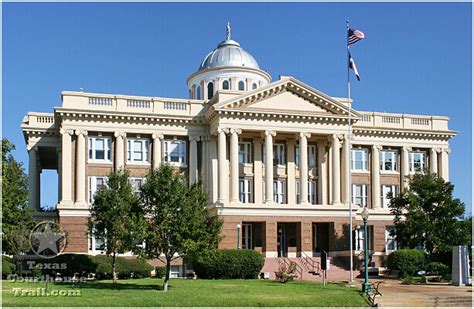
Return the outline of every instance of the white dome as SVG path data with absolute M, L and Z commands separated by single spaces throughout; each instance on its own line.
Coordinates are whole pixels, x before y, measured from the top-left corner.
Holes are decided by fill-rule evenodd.
M 233 40 L 229 39 L 222 42 L 218 45 L 216 49 L 209 53 L 202 62 L 198 70 L 199 71 L 205 70 L 210 68 L 233 67 L 244 67 L 248 68 L 259 69 L 259 66 L 253 56 L 242 48 L 241 48 L 239 43 Z

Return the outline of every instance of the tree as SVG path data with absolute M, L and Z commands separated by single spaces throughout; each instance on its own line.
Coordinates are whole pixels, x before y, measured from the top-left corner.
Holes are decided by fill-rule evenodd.
M 141 199 L 148 222 L 148 231 L 144 253 L 147 257 L 160 259 L 166 266 L 166 271 L 163 290 L 168 291 L 171 262 L 180 257 L 184 259 L 191 254 L 197 254 L 216 247 L 220 239 L 220 231 L 222 224 L 219 220 L 213 220 L 208 217 L 207 208 L 208 197 L 200 182 L 189 186 L 186 178 L 176 172 L 168 164 L 163 164 L 157 169 L 151 171 L 148 175 L 144 184 L 141 188 Z
M 394 223 L 395 224 L 393 233 L 401 248 L 410 248 L 423 247 L 431 257 L 436 254 L 448 252 L 452 250 L 452 246 L 467 244 L 471 237 L 470 233 L 466 231 L 466 223 L 462 221 L 465 210 L 465 205 L 458 199 L 453 197 L 453 193 L 454 185 L 448 182 L 434 174 L 427 173 L 425 174 L 416 174 L 409 182 L 409 188 L 404 190 L 400 195 L 391 199 L 391 213 L 395 216 Z
M 16 161 L 11 153 L 16 147 L 6 139 L 2 139 L 2 210 L 2 232 L 3 230 L 2 241 L 3 251 L 8 253 L 14 255 L 18 266 L 20 266 L 21 258 L 29 249 L 29 232 L 33 225 L 32 210 L 28 206 L 28 178 L 23 169 L 22 163 Z M 21 272 L 21 266 L 18 270 Z
M 141 211 L 138 195 L 134 193 L 131 185 L 128 179 L 129 175 L 127 171 L 119 171 L 117 172 L 111 172 L 108 176 L 106 184 L 99 189 L 95 194 L 91 209 L 91 219 L 89 223 L 89 230 L 95 237 L 104 239 L 105 245 L 105 250 L 107 255 L 112 257 L 112 270 L 113 282 L 116 283 L 117 278 L 116 267 L 117 255 L 129 251 L 135 251 L 135 240 L 140 239 L 140 230 L 143 230 L 144 224 L 144 217 Z

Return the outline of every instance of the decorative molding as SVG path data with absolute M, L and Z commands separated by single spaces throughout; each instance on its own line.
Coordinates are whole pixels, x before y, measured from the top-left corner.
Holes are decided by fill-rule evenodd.
M 299 134 L 297 134 L 297 137 L 306 137 L 308 140 L 311 136 L 311 133 L 307 132 L 299 132 Z
M 229 133 L 229 128 L 223 128 L 219 127 L 218 129 L 217 127 L 217 133 L 220 134 L 222 132 L 226 133 L 225 134 Z
M 266 136 L 270 135 L 274 137 L 276 136 L 276 131 L 269 130 L 265 130 L 264 133 L 265 137 Z
M 377 150 L 379 151 L 383 149 L 383 146 L 379 144 L 374 144 L 373 146 L 372 144 L 372 148 L 373 150 Z
M 239 135 L 243 132 L 242 131 L 241 129 L 231 128 L 230 129 L 230 134 L 232 134 L 237 133 L 235 134 Z

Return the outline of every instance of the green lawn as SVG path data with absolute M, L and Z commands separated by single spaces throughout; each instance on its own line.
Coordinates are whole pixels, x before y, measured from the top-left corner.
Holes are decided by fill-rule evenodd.
M 75 284 L 49 283 L 48 292 L 63 290 L 75 290 L 80 292 L 81 296 L 14 296 L 15 289 L 35 290 L 46 287 L 44 283 L 13 283 L 3 279 L 3 306 L 41 306 L 45 307 L 54 306 L 132 306 L 136 307 L 147 306 L 325 306 L 368 306 L 364 298 L 357 289 L 329 283 L 325 288 L 321 283 L 298 281 L 283 284 L 274 281 L 252 280 L 194 280 L 172 279 L 170 283 L 170 290 L 166 292 L 160 291 L 162 280 L 158 279 L 138 279 L 134 280 L 120 280 L 118 284 L 114 286 L 111 281 L 97 281 Z

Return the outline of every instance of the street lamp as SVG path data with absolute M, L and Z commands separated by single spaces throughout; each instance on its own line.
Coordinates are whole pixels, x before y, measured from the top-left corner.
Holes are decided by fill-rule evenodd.
M 362 287 L 362 291 L 365 292 L 369 292 L 370 290 L 370 285 L 368 279 L 368 236 L 367 225 L 367 221 L 369 217 L 369 213 L 366 206 L 365 206 L 360 214 L 363 220 L 364 224 L 364 254 L 365 274 L 365 279 L 364 284 Z
M 241 242 L 240 237 L 240 233 L 241 225 L 239 224 L 237 224 L 237 249 L 241 249 L 240 240 Z

